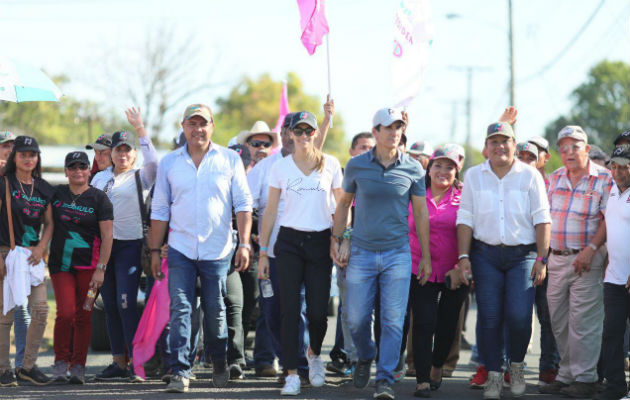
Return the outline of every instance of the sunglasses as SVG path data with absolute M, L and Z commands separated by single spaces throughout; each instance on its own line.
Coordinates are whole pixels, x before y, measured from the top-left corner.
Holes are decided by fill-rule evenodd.
M 315 129 L 310 127 L 308 128 L 294 128 L 292 131 L 295 136 L 302 136 L 300 135 L 305 134 L 308 136 L 313 136 Z
M 271 147 L 272 143 L 272 142 L 257 140 L 252 140 L 248 142 L 249 145 L 256 148 L 263 147 L 267 148 Z
M 82 163 L 76 163 L 67 167 L 68 170 L 76 170 L 78 169 L 84 171 L 88 169 L 90 167 L 86 164 Z

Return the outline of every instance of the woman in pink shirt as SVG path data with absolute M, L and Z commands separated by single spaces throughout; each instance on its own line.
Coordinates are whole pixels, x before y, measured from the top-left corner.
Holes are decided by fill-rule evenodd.
M 422 256 L 413 218 L 409 217 L 409 232 L 412 261 L 412 273 L 418 278 L 411 281 L 410 306 L 413 313 L 412 343 L 417 385 L 414 397 L 430 397 L 430 391 L 439 389 L 442 379 L 442 368 L 452 344 L 461 308 L 468 291 L 468 286 L 463 285 L 458 288 L 460 275 L 453 273 L 458 261 L 457 254 L 456 218 L 461 192 L 461 184 L 459 180 L 459 171 L 463 163 L 463 157 L 457 145 L 449 144 L 436 148 L 427 167 L 427 173 L 425 177 L 427 188 L 426 200 L 430 218 L 430 244 L 432 263 L 432 273 L 427 283 L 423 287 L 420 282 L 422 276 L 418 274 L 418 266 Z M 447 276 L 451 279 L 451 287 L 446 287 L 445 280 Z

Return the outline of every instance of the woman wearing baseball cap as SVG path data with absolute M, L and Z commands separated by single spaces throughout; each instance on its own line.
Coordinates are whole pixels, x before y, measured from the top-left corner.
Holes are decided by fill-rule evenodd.
M 13 149 L 6 163 L 5 175 L 0 181 L 0 266 L 0 279 L 4 280 L 7 276 L 7 269 L 4 261 L 11 247 L 18 246 L 30 250 L 28 269 L 39 267 L 53 232 L 51 201 L 54 188 L 41 178 L 41 167 L 40 150 L 35 138 L 27 136 L 19 136 L 15 139 Z M 43 280 L 40 284 L 30 287 L 28 302 L 31 312 L 31 323 L 25 338 L 19 338 L 25 341 L 25 351 L 22 368 L 17 368 L 17 376 L 36 385 L 44 385 L 50 382 L 49 378 L 39 370 L 35 363 L 46 326 L 48 311 L 46 284 Z M 17 386 L 16 378 L 10 367 L 9 357 L 10 331 L 14 318 L 14 311 L 10 310 L 7 314 L 0 313 L 0 386 Z M 0 305 L 3 301 L 2 285 L 0 285 Z M 7 217 L 11 209 L 11 222 Z M 10 204 L 6 201 L 8 193 Z M 41 237 L 39 233 L 43 224 Z
M 83 384 L 85 380 L 85 366 L 91 334 L 91 310 L 83 306 L 90 290 L 93 298 L 103 282 L 106 266 L 111 251 L 113 236 L 113 211 L 111 202 L 105 193 L 88 185 L 90 174 L 88 155 L 84 152 L 76 151 L 66 155 L 64 172 L 68 179 L 68 184 L 56 186 L 52 201 L 54 226 L 48 266 L 54 290 L 57 308 L 54 330 L 53 343 L 55 355 L 55 362 L 53 368 L 53 377 L 55 381 L 68 382 L 68 374 L 70 383 Z
M 300 112 L 295 114 L 291 122 L 290 132 L 295 148 L 293 154 L 275 162 L 270 172 L 268 201 L 264 214 L 260 240 L 259 264 L 258 277 L 263 280 L 269 279 L 269 263 L 267 248 L 278 213 L 278 204 L 282 198 L 284 206 L 279 219 L 280 228 L 274 249 L 282 303 L 282 350 L 284 365 L 288 372 L 281 395 L 296 395 L 300 393 L 300 378 L 297 373 L 298 361 L 298 321 L 300 317 L 300 293 L 303 283 L 306 289 L 306 297 L 310 345 L 306 352 L 309 369 L 309 380 L 313 386 L 322 386 L 325 382 L 324 364 L 320 354 L 327 327 L 327 310 L 330 292 L 332 261 L 329 255 L 332 219 L 331 213 L 333 196 L 338 201 L 341 195 L 342 172 L 339 161 L 332 156 L 322 153 L 314 144 L 315 136 L 319 134 L 316 117 L 310 112 Z
M 451 348 L 453 342 L 461 308 L 468 292 L 468 286 L 460 286 L 458 275 L 454 270 L 457 264 L 457 240 L 456 219 L 462 185 L 459 179 L 459 173 L 463 163 L 463 156 L 455 144 L 446 144 L 435 149 L 428 163 L 425 181 L 427 189 L 426 199 L 430 223 L 430 249 L 432 269 L 431 275 L 425 285 L 421 284 L 422 275 L 418 272 L 418 266 L 422 256 L 411 207 L 408 219 L 413 276 L 409 302 L 413 314 L 412 345 L 417 384 L 414 397 L 430 397 L 430 392 L 439 388 L 442 381 L 442 368 Z
M 137 305 L 137 296 L 141 272 L 141 252 L 143 241 L 143 222 L 145 217 L 140 210 L 145 207 L 139 201 L 139 190 L 143 200 L 155 181 L 157 169 L 157 154 L 143 124 L 140 109 L 132 108 L 126 110 L 127 121 L 135 128 L 143 157 L 143 165 L 139 168 L 135 167 L 137 156 L 135 135 L 126 131 L 115 132 L 112 136 L 112 166 L 96 174 L 91 182 L 92 186 L 105 192 L 113 205 L 113 246 L 100 292 L 105 309 L 108 333 L 114 362 L 96 376 L 96 380 L 107 380 L 128 378 L 133 382 L 138 382 L 143 380 L 134 373 L 132 363 L 128 370 L 125 354 L 132 355 L 132 343 L 139 320 Z

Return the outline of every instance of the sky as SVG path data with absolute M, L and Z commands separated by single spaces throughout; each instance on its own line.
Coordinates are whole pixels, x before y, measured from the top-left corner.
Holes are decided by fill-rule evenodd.
M 116 70 L 117 64 L 133 59 L 148 33 L 161 26 L 171 27 L 174 36 L 163 39 L 175 41 L 192 37 L 198 49 L 199 63 L 189 67 L 189 79 L 196 84 L 219 82 L 213 89 L 185 98 L 176 112 L 167 115 L 167 120 L 175 122 L 187 104 L 197 102 L 213 105 L 217 98 L 225 95 L 244 76 L 256 77 L 266 72 L 279 81 L 291 71 L 296 71 L 304 83 L 305 91 L 325 101 L 327 90 L 326 48 L 322 46 L 310 57 L 300 42 L 299 12 L 295 0 L 238 1 L 214 0 L 199 1 L 181 0 L 4 0 L 0 2 L 0 47 L 7 56 L 31 62 L 51 74 L 67 74 L 72 83 L 64 87 L 64 93 L 79 98 L 99 101 L 106 107 L 121 109 L 132 104 L 126 96 L 112 96 L 106 86 L 111 83 L 103 65 Z M 435 32 L 422 89 L 408 109 L 410 140 L 428 140 L 434 144 L 465 141 L 467 130 L 466 108 L 467 86 L 465 68 L 474 67 L 472 86 L 472 145 L 481 148 L 486 126 L 496 120 L 508 103 L 508 21 L 507 0 L 432 0 L 431 5 Z M 516 131 L 519 139 L 543 133 L 546 124 L 570 110 L 572 90 L 585 81 L 589 69 L 603 59 L 630 61 L 630 3 L 626 0 L 606 0 L 588 27 L 573 40 L 602 0 L 513 0 L 514 50 L 516 85 L 515 104 L 520 111 Z M 327 0 L 326 7 L 329 29 L 332 94 L 337 111 L 343 115 L 347 139 L 361 131 L 369 130 L 374 112 L 393 103 L 390 74 L 396 0 Z M 553 61 L 553 65 L 540 75 L 536 73 Z M 164 137 L 173 137 L 175 133 L 165 132 Z

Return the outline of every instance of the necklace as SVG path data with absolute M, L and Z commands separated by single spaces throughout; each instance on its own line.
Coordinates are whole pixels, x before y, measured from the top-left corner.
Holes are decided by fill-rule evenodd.
M 69 192 L 72 199 L 71 201 L 71 205 L 74 206 L 75 206 L 76 201 L 78 200 L 85 191 L 75 196 L 69 188 Z
M 31 185 L 31 188 L 30 193 L 28 197 L 29 202 L 31 198 L 32 198 L 34 190 L 35 182 L 33 181 Z M 26 191 L 24 189 L 21 181 L 16 177 L 17 180 L 20 186 L 22 193 L 26 195 Z

